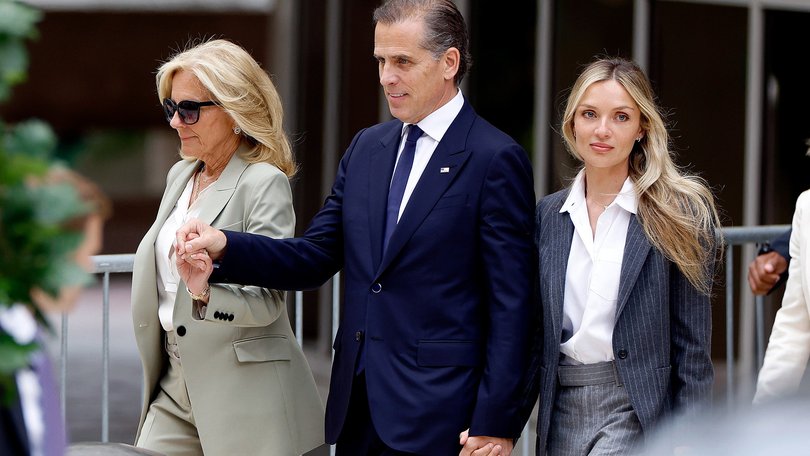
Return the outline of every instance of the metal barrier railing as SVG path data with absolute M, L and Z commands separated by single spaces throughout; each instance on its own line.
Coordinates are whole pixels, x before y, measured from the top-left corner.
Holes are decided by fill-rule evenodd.
M 790 225 L 771 225 L 767 226 L 723 228 L 723 234 L 726 245 L 725 256 L 726 352 L 727 402 L 731 403 L 734 399 L 735 386 L 734 325 L 734 247 L 769 241 L 788 230 Z M 101 255 L 93 257 L 94 272 L 102 275 L 103 296 L 102 351 L 102 393 L 101 404 L 102 418 L 101 441 L 108 442 L 109 438 L 109 320 L 110 304 L 109 299 L 110 273 L 131 273 L 133 268 L 134 254 L 123 254 L 121 255 Z M 765 348 L 764 333 L 764 299 L 758 296 L 755 300 L 755 315 L 756 355 L 757 367 L 761 366 Z M 64 314 L 61 323 L 61 391 L 62 411 L 66 410 L 65 397 L 66 399 L 68 315 Z M 339 321 L 340 297 L 340 272 L 332 278 L 331 291 L 332 317 L 331 334 L 333 340 Z M 294 324 L 296 336 L 299 344 L 303 344 L 303 292 L 296 292 L 294 300 L 295 315 Z M 522 438 L 522 454 L 527 455 L 529 450 L 528 438 Z M 527 436 L 527 429 L 523 430 L 523 436 Z M 744 267 L 741 276 L 746 273 Z
M 734 344 L 734 289 L 735 285 L 734 276 L 734 247 L 770 241 L 790 229 L 790 225 L 772 225 L 768 226 L 728 227 L 723 229 L 724 241 L 726 245 L 724 262 L 725 270 L 726 338 L 726 400 L 728 407 L 733 404 L 736 392 Z M 764 298 L 758 295 L 754 300 L 755 304 L 755 312 L 754 321 L 756 340 L 756 370 L 761 366 L 764 355 L 765 346 L 764 335 Z M 743 278 L 747 276 L 747 268 L 743 267 L 740 273 Z M 745 284 L 745 278 L 741 281 Z M 750 261 L 751 257 L 745 260 Z
M 102 321 L 102 398 L 101 402 L 102 422 L 101 441 L 106 443 L 109 439 L 109 336 L 109 316 L 110 306 L 109 302 L 110 278 L 110 273 L 132 273 L 135 254 L 124 254 L 122 255 L 102 255 L 93 257 L 94 273 L 102 274 L 102 290 L 103 294 Z M 68 314 L 62 314 L 61 321 L 60 388 L 61 408 L 64 414 L 66 410 L 67 365 L 68 342 Z

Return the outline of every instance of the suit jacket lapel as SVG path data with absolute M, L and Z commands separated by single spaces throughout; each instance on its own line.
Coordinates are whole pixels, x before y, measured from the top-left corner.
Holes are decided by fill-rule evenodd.
M 185 162 L 183 167 L 176 174 L 172 181 L 167 183 L 167 190 L 161 202 L 155 221 L 144 237 L 144 241 L 150 246 L 147 257 L 154 257 L 154 243 L 157 236 L 176 204 L 194 173 L 201 166 L 199 161 Z M 239 150 L 228 164 L 209 195 L 210 200 L 201 211 L 199 218 L 209 224 L 213 221 L 233 194 L 237 182 L 247 165 L 239 156 Z M 156 272 L 153 262 L 145 262 L 151 266 L 143 271 L 149 281 L 156 278 Z
M 628 300 L 631 291 L 637 279 L 644 264 L 651 247 L 642 227 L 637 220 L 637 216 L 632 215 L 629 223 L 620 276 L 620 282 L 617 305 L 616 316 L 618 318 Z
M 179 198 L 185 189 L 188 182 L 201 164 L 198 160 L 193 162 L 188 162 L 185 167 L 178 172 L 174 180 L 168 183 L 169 188 L 167 190 L 164 198 L 161 202 L 153 228 L 160 229 L 174 208 Z
M 161 201 L 155 221 L 143 238 L 137 254 L 139 259 L 144 259 L 144 261 L 135 261 L 135 268 L 134 275 L 140 277 L 140 284 L 147 283 L 145 288 L 133 286 L 133 299 L 146 299 L 157 309 L 158 296 L 155 284 L 157 272 L 154 259 L 155 255 L 154 245 L 158 234 L 185 188 L 189 180 L 199 165 L 199 161 L 188 161 L 182 163 L 180 168 L 167 184 L 167 188 Z M 150 321 L 157 322 L 157 313 L 150 312 Z M 141 296 L 137 290 L 145 290 L 146 296 Z
M 369 206 L 369 228 L 373 266 L 375 270 L 379 267 L 383 254 L 383 237 L 388 195 L 390 184 L 399 144 L 401 138 L 402 122 L 394 122 L 395 127 L 380 138 L 379 147 L 372 151 L 369 156 L 369 192 L 368 196 Z
M 548 253 L 549 265 L 552 271 L 552 280 L 549 285 L 548 296 L 552 296 L 550 308 L 555 340 L 559 341 L 561 337 L 561 327 L 563 316 L 563 305 L 565 293 L 565 282 L 567 267 L 574 231 L 574 226 L 567 212 L 559 212 L 566 198 L 567 193 L 561 195 L 560 199 L 551 209 L 549 228 L 552 233 L 550 237 L 551 241 L 548 245 L 541 246 L 541 249 L 549 249 Z M 543 219 L 542 224 L 548 223 Z
M 160 230 L 171 212 L 174 208 L 186 185 L 199 165 L 199 160 L 192 162 L 185 162 L 172 181 L 167 183 L 167 189 L 162 200 L 154 223 L 144 237 L 144 241 L 149 241 L 152 246 Z
M 389 242 L 387 250 L 383 254 L 382 263 L 378 270 L 378 274 L 382 272 L 397 255 L 456 177 L 471 153 L 466 147 L 466 141 L 469 131 L 476 116 L 469 103 L 465 101 L 464 105 L 438 145 L 421 176 L 393 233 Z M 440 172 L 440 168 L 447 168 L 449 172 Z
M 207 194 L 198 217 L 202 221 L 210 225 L 223 209 L 232 196 L 234 192 L 240 177 L 249 164 L 241 159 L 240 154 L 243 148 L 240 148 L 229 161 L 222 173 L 214 184 L 212 189 Z

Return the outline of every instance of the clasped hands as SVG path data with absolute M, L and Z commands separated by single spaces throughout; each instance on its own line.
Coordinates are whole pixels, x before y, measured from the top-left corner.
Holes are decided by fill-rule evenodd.
M 463 447 L 459 456 L 510 456 L 512 452 L 514 444 L 512 439 L 495 437 L 481 436 L 469 436 L 469 428 L 460 434 L 459 438 L 459 442 Z
M 190 292 L 194 294 L 200 294 L 208 284 L 208 280 L 213 271 L 213 261 L 220 258 L 224 252 L 227 240 L 224 233 L 197 219 L 190 219 L 176 233 L 174 256 L 178 272 Z

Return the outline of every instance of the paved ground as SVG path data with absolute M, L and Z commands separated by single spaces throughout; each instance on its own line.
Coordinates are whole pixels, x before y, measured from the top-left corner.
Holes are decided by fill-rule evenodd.
M 101 440 L 102 354 L 102 292 L 100 284 L 85 291 L 69 318 L 67 330 L 68 336 L 68 361 L 66 409 L 69 442 L 92 442 Z M 109 436 L 109 442 L 133 443 L 140 410 L 142 372 L 132 329 L 130 309 L 130 275 L 112 275 L 110 291 L 110 325 Z M 326 396 L 331 362 L 328 354 L 317 353 L 305 344 L 305 351 L 324 400 Z M 58 365 L 60 320 L 53 322 L 58 334 L 51 341 L 51 350 Z M 329 454 L 325 447 L 310 453 L 319 456 Z M 533 445 L 534 435 L 528 438 Z M 522 456 L 518 450 L 514 455 Z

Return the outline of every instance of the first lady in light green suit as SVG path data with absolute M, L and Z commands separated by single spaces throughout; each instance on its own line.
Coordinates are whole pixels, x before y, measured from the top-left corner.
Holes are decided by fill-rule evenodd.
M 288 178 L 295 170 L 290 145 L 282 129 L 282 107 L 272 81 L 250 55 L 239 46 L 224 40 L 213 40 L 183 51 L 161 66 L 157 74 L 157 90 L 170 126 L 178 133 L 183 159 L 171 168 L 156 220 L 137 249 L 133 275 L 132 310 L 135 335 L 143 364 L 145 396 L 135 445 L 169 455 L 300 455 L 323 443 L 323 407 L 310 369 L 291 329 L 282 292 L 257 287 L 226 284 L 185 283 L 187 263 L 176 261 L 174 241 L 177 228 L 188 218 L 199 218 L 218 228 L 255 233 L 280 238 L 294 235 L 294 215 Z

